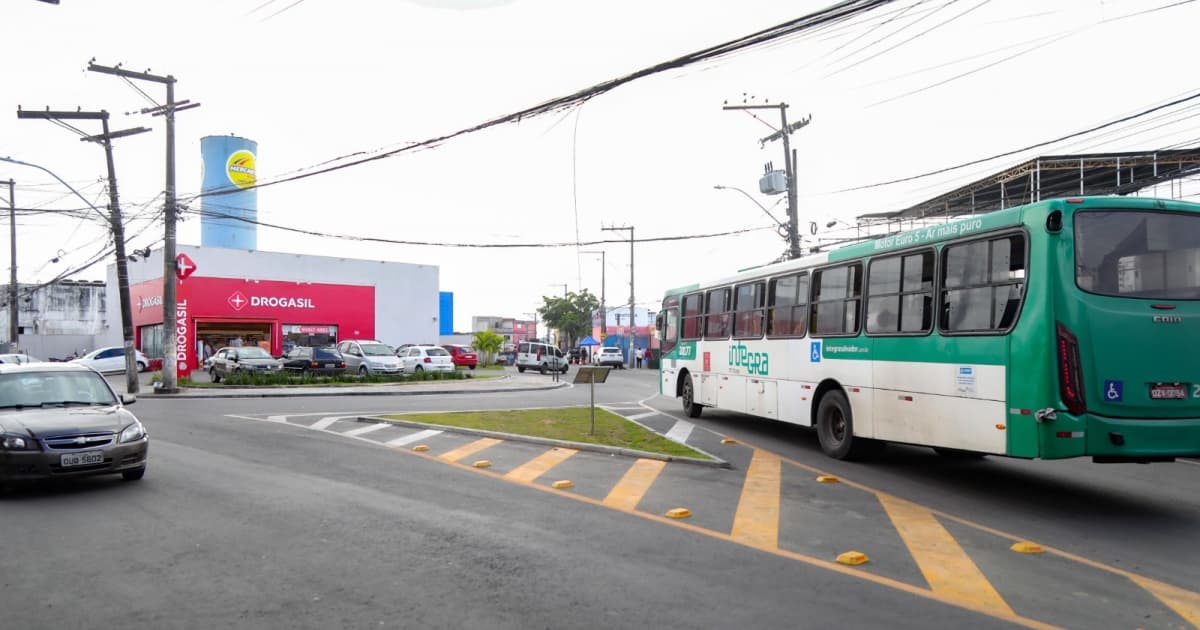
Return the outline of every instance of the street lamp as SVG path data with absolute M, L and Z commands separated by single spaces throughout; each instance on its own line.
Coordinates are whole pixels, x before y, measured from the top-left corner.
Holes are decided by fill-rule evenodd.
M 588 254 L 600 254 L 602 263 L 602 282 L 600 302 L 600 311 L 601 325 L 600 340 L 602 343 L 607 336 L 607 324 L 605 295 L 606 287 L 606 281 L 605 277 L 606 271 L 606 253 L 602 250 L 586 250 L 579 253 Z
M 714 185 L 713 188 L 719 190 L 732 190 L 740 193 L 755 204 L 775 222 L 778 227 L 786 229 L 786 224 L 780 221 L 764 206 L 751 195 L 742 189 L 737 187 L 718 185 Z

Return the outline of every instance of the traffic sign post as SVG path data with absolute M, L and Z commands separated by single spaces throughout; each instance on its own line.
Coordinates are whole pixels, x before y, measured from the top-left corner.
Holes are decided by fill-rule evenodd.
M 591 424 L 589 435 L 595 435 L 595 404 L 594 387 L 596 383 L 605 383 L 608 375 L 611 368 L 606 366 L 581 366 L 576 371 L 573 383 L 577 384 L 588 383 L 590 391 L 590 404 Z

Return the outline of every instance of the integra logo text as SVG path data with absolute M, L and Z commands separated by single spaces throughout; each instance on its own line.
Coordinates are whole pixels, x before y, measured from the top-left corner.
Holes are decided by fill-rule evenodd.
M 730 345 L 728 360 L 731 368 L 742 367 L 746 369 L 748 374 L 764 376 L 768 374 L 768 353 L 764 352 L 752 352 L 743 344 L 738 344 Z

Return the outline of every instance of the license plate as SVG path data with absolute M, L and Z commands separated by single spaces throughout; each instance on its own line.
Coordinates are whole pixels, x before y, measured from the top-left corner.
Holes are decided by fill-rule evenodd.
M 1150 385 L 1150 398 L 1154 400 L 1183 400 L 1188 398 L 1188 388 L 1186 384 L 1180 383 L 1155 383 Z
M 335 368 L 336 366 L 336 364 L 332 363 L 326 363 L 324 367 L 328 369 L 329 368 Z
M 104 457 L 102 452 L 87 452 L 79 453 L 65 454 L 61 455 L 60 463 L 62 467 L 68 467 L 98 464 L 103 463 Z

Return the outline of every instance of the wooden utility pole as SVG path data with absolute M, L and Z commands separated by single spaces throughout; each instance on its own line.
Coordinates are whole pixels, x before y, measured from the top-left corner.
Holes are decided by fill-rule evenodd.
M 9 300 L 9 334 L 11 347 L 10 352 L 18 352 L 19 340 L 18 298 L 16 242 L 15 203 L 15 182 L 10 179 L 7 183 L 9 188 L 10 222 L 10 242 L 11 258 Z
M 126 70 L 119 65 L 111 67 L 101 66 L 89 61 L 88 70 L 118 76 L 128 80 L 138 80 L 165 84 L 167 104 L 140 110 L 144 114 L 149 113 L 155 116 L 164 116 L 166 121 L 166 174 L 164 220 L 165 228 L 163 254 L 163 332 L 161 346 L 163 350 L 162 377 L 161 386 L 156 393 L 178 393 L 178 373 L 176 337 L 173 333 L 177 307 L 176 250 L 177 207 L 175 173 L 175 112 L 200 106 L 187 100 L 176 102 L 174 92 L 175 79 L 172 75 L 162 76 Z
M 109 112 L 102 110 L 97 112 L 73 111 L 26 111 L 19 108 L 17 114 L 20 119 L 34 118 L 57 121 L 68 120 L 100 120 L 102 124 L 102 135 L 84 135 L 80 140 L 101 143 L 105 150 L 110 200 L 109 219 L 114 241 L 125 360 L 128 393 L 137 393 L 139 389 L 137 365 L 134 343 L 132 313 L 123 224 L 118 197 L 116 175 L 111 141 L 116 138 L 129 136 L 150 131 L 150 129 L 141 127 L 113 132 L 109 129 Z

